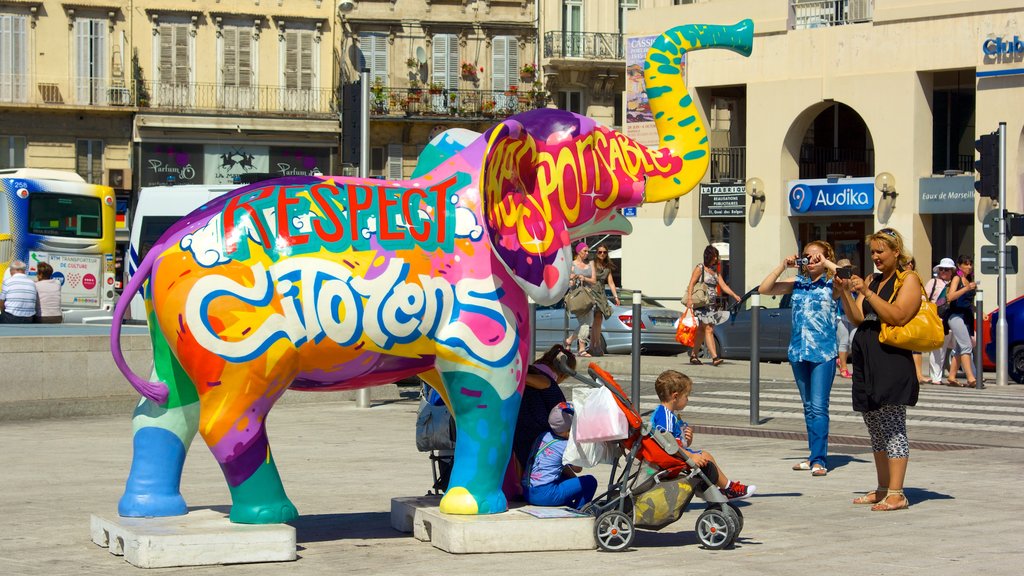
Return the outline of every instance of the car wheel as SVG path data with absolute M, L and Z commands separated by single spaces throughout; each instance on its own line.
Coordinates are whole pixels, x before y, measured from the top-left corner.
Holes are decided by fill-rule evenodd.
M 1011 355 L 1008 364 L 1008 370 L 1010 378 L 1015 382 L 1019 384 L 1024 384 L 1024 344 L 1013 346 Z

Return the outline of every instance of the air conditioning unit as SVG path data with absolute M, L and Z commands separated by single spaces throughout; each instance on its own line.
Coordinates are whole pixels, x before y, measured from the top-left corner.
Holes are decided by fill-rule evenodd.
M 109 169 L 108 172 L 107 185 L 115 189 L 129 189 L 131 186 L 132 175 L 130 169 Z

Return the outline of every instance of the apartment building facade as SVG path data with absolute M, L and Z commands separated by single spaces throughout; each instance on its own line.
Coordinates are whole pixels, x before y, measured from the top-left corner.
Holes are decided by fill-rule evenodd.
M 731 286 L 738 291 L 756 285 L 774 265 L 815 238 L 828 240 L 863 273 L 873 271 L 864 236 L 889 225 L 903 233 L 924 275 L 943 257 L 970 256 L 979 264 L 986 240 L 981 223 L 995 205 L 974 193 L 974 140 L 1007 122 L 1007 210 L 1022 212 L 1024 113 L 1016 104 L 1024 94 L 1023 71 L 1016 41 L 1023 37 L 1024 10 L 1017 1 L 991 0 L 983 4 L 958 0 L 922 4 L 914 0 L 715 0 L 658 10 L 644 6 L 628 26 L 629 37 L 648 38 L 670 27 L 690 23 L 732 24 L 748 16 L 755 24 L 754 52 L 747 58 L 720 49 L 688 53 L 686 71 L 689 92 L 704 110 L 712 149 L 712 166 L 701 188 L 683 198 L 674 219 L 667 218 L 662 206 L 642 206 L 635 220 L 635 233 L 623 241 L 623 275 L 626 283 L 659 294 L 679 294 L 706 244 L 724 242 L 730 249 Z M 675 247 L 679 266 L 671 271 L 651 269 L 644 256 L 667 246 Z M 995 277 L 976 266 L 989 311 L 996 300 Z M 1009 299 L 1024 292 L 1021 275 L 1008 276 Z M 800 202 L 811 190 L 813 203 Z

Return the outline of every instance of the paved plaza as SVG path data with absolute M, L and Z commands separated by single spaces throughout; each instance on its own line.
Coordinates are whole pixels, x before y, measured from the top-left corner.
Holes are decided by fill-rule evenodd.
M 413 438 L 417 401 L 413 389 L 404 389 L 364 410 L 324 393 L 318 402 L 282 401 L 269 418 L 270 440 L 287 489 L 301 516 L 296 522 L 300 558 L 292 563 L 161 569 L 160 574 L 511 574 L 555 570 L 562 574 L 660 573 L 753 575 L 807 573 L 838 575 L 887 574 L 933 576 L 947 574 L 1019 575 L 1024 553 L 1018 543 L 1024 522 L 1017 488 L 1024 460 L 1019 426 L 978 426 L 988 431 L 968 432 L 942 421 L 911 423 L 911 437 L 922 446 L 912 451 L 907 486 L 910 510 L 879 514 L 849 501 L 874 485 L 874 474 L 861 423 L 837 421 L 830 450 L 832 471 L 825 479 L 789 470 L 805 453 L 801 419 L 785 415 L 800 409 L 794 393 L 785 394 L 787 365 L 764 367 L 762 407 L 766 423 L 749 427 L 741 402 L 732 409 L 701 411 L 701 405 L 723 404 L 719 396 L 744 386 L 723 382 L 743 379 L 747 365 L 733 362 L 716 373 L 712 367 L 685 369 L 698 382 L 687 417 L 700 427 L 696 444 L 713 452 L 730 477 L 758 485 L 757 495 L 742 506 L 746 525 L 735 548 L 718 551 L 702 550 L 692 529 L 703 504 L 696 501 L 680 520 L 659 532 L 640 532 L 631 551 L 616 554 L 593 551 L 467 555 L 451 555 L 390 528 L 390 498 L 423 495 L 432 481 L 427 456 L 416 451 Z M 89 518 L 92 513 L 113 514 L 130 464 L 131 434 L 130 413 L 107 416 L 0 423 L 0 449 L 6 457 L 0 506 L 7 529 L 0 545 L 2 574 L 138 574 L 139 570 L 89 541 Z M 1022 416 L 1023 387 L 990 388 L 978 392 L 926 386 L 919 409 L 947 412 L 949 422 L 973 411 L 1000 414 L 1011 424 Z M 186 465 L 181 491 L 192 509 L 210 508 L 225 513 L 230 500 L 221 472 L 198 436 Z M 665 366 L 683 367 L 683 358 L 667 358 L 649 362 L 645 356 L 645 380 Z M 608 368 L 628 382 L 628 357 L 600 359 Z M 850 409 L 840 405 L 844 385 L 839 381 L 833 394 L 834 419 Z M 645 410 L 654 406 L 649 392 L 641 393 Z M 596 470 L 603 484 L 607 469 Z

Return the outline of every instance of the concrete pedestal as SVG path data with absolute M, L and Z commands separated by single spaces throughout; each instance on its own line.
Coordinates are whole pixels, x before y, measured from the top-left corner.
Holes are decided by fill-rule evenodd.
M 593 516 L 578 516 L 562 518 L 538 518 L 526 512 L 530 507 L 513 509 L 501 514 L 471 516 L 441 514 L 438 508 L 439 497 L 396 498 L 392 500 L 391 517 L 393 527 L 400 532 L 412 532 L 414 537 L 447 552 L 456 554 L 473 553 L 584 550 L 595 548 Z
M 132 565 L 145 568 L 292 561 L 296 559 L 296 532 L 294 527 L 284 524 L 262 525 L 231 524 L 226 515 L 209 509 L 193 511 L 183 516 L 152 518 L 124 518 L 114 514 L 103 516 L 91 515 L 91 535 L 93 542 L 100 546 L 109 548 L 110 553 L 124 557 Z

